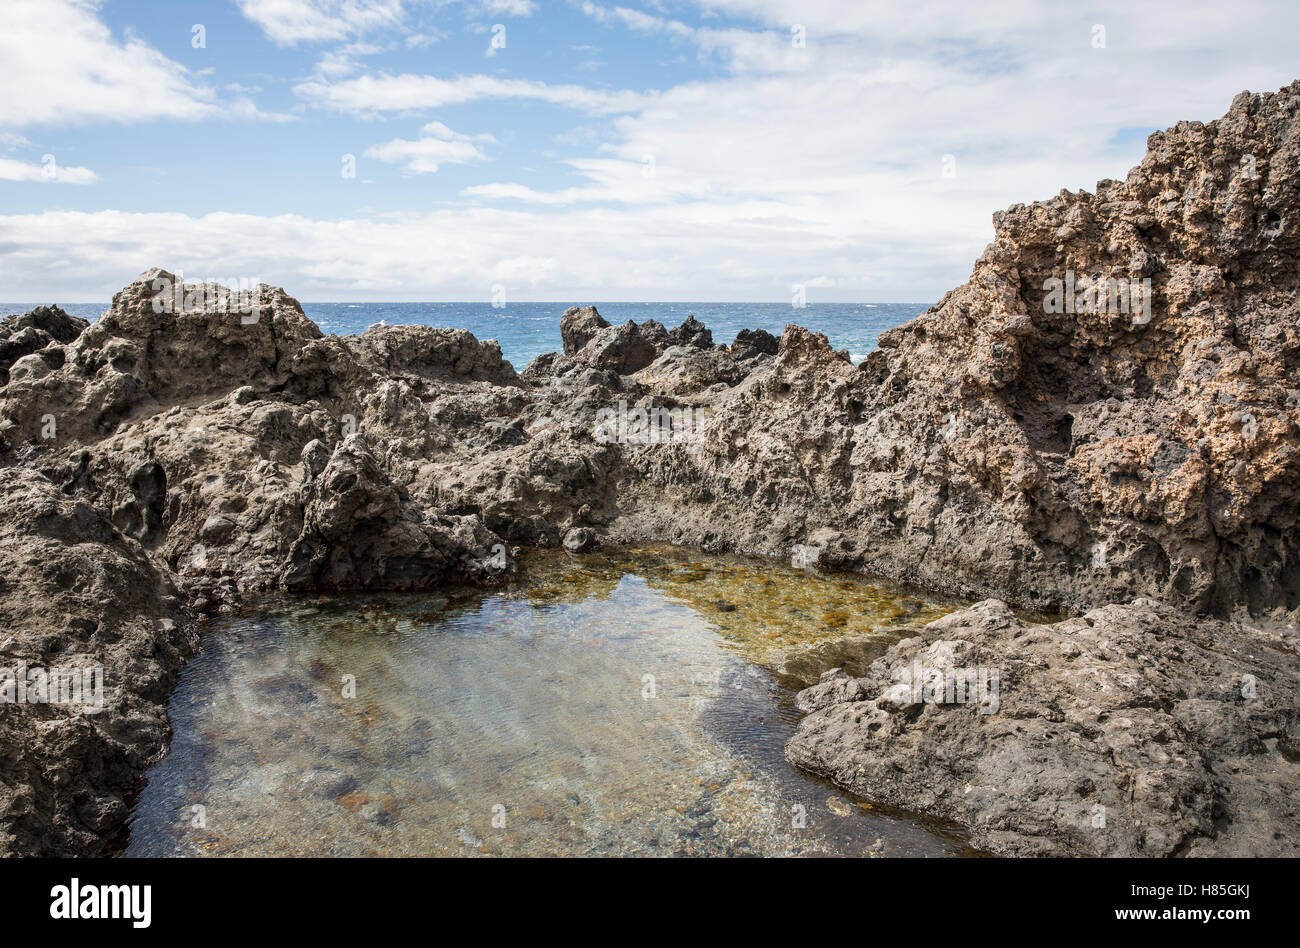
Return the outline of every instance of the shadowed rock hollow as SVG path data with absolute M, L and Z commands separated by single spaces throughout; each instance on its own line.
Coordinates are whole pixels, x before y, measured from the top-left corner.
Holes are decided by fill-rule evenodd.
M 963 821 L 983 846 L 1002 852 L 1174 853 L 1288 851 L 1295 833 L 1296 661 L 1294 613 L 1300 602 L 1296 515 L 1300 343 L 1296 220 L 1300 210 L 1300 82 L 1274 94 L 1240 94 L 1224 119 L 1160 131 L 1126 180 L 995 214 L 995 235 L 969 280 L 920 317 L 881 336 L 879 348 L 857 367 L 823 337 L 791 325 L 780 338 L 748 330 L 726 347 L 694 318 L 671 330 L 653 321 L 612 325 L 590 306 L 563 314 L 562 347 L 517 373 L 495 345 L 458 330 L 393 326 L 350 337 L 324 336 L 282 289 L 260 287 L 252 312 L 233 311 L 216 287 L 185 287 L 182 307 L 157 306 L 161 269 L 141 274 L 88 329 L 44 308 L 0 327 L 0 487 L 6 492 L 0 546 L 18 558 L 47 522 L 18 514 L 37 495 L 76 512 L 99 541 L 151 577 L 134 592 L 96 587 L 98 608 L 147 616 L 166 661 L 148 675 L 125 679 L 95 721 L 55 708 L 7 707 L 0 847 L 18 852 L 99 852 L 131 781 L 166 743 L 155 727 L 107 744 L 102 768 L 51 788 L 13 751 L 26 741 L 51 760 L 79 758 L 35 724 L 44 716 L 96 734 L 121 733 L 147 694 L 154 717 L 193 638 L 193 623 L 168 584 L 179 586 L 193 611 L 216 609 L 255 589 L 425 589 L 449 582 L 504 582 L 513 543 L 587 549 L 595 543 L 654 540 L 785 557 L 797 552 L 817 567 L 872 572 L 942 591 L 1076 614 L 1065 624 L 1030 627 L 987 602 L 897 645 L 860 681 L 832 677 L 800 701 L 813 710 L 788 748 L 790 759 L 866 796 Z M 939 653 L 1004 669 L 999 713 L 939 702 L 895 712 L 880 702 L 893 672 L 939 642 Z M 69 634 L 53 613 L 12 610 L 3 662 L 37 659 Z M 61 531 L 46 553 L 73 589 L 82 558 L 75 532 Z M 7 608 L 47 580 L 18 571 L 2 586 Z M 92 632 L 85 650 L 112 665 L 116 640 Z M 1104 833 L 1076 822 L 1098 805 L 1110 814 Z

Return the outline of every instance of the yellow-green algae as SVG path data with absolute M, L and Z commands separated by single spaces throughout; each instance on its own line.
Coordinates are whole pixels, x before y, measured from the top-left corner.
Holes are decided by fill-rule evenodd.
M 541 603 L 606 597 L 630 570 L 645 578 L 649 586 L 685 603 L 714 626 L 722 639 L 753 662 L 777 666 L 787 650 L 843 639 L 870 636 L 891 642 L 969 603 L 962 600 L 931 595 L 885 580 L 790 566 L 780 562 L 733 556 L 718 556 L 665 545 L 613 547 L 582 555 L 542 550 L 526 550 L 519 552 L 519 594 Z

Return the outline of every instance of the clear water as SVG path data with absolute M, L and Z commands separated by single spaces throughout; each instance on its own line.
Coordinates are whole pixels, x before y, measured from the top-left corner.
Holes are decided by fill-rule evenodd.
M 796 571 L 772 564 L 653 547 L 575 556 L 554 552 L 524 553 L 520 581 L 498 591 L 450 591 L 448 597 L 360 596 L 270 601 L 215 623 L 171 700 L 172 752 L 153 768 L 131 815 L 128 855 L 949 855 L 969 852 L 952 828 L 871 806 L 787 765 L 781 749 L 799 718 L 791 700 L 801 678 L 778 672 L 784 655 L 851 635 L 867 653 L 960 604 L 924 599 L 888 584 Z M 355 676 L 355 697 L 344 696 L 344 676 Z M 804 661 L 803 680 L 823 669 Z
M 715 342 L 730 344 L 741 329 L 764 329 L 779 337 L 787 324 L 794 323 L 825 334 L 837 349 L 848 349 L 855 364 L 875 348 L 877 335 L 926 311 L 928 303 L 811 303 L 797 310 L 788 303 L 735 303 L 597 302 L 598 311 L 611 323 L 655 319 L 672 329 L 692 313 L 712 330 Z M 572 304 L 545 302 L 510 303 L 503 309 L 494 309 L 488 302 L 302 303 L 305 312 L 324 332 L 341 335 L 356 334 L 382 320 L 392 325 L 407 324 L 467 329 L 480 339 L 497 339 L 505 357 L 520 371 L 538 354 L 561 349 L 559 318 L 569 305 L 585 305 L 590 301 L 578 300 Z M 62 306 L 69 313 L 94 320 L 108 307 L 102 304 L 74 304 Z M 0 303 L 0 314 L 29 311 L 36 304 Z

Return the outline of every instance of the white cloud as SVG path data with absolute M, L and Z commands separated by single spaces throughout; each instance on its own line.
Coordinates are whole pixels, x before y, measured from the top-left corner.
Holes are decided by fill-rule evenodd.
M 1107 22 L 1108 47 L 1098 50 L 1091 45 L 1093 19 L 1028 5 L 1006 19 L 959 5 L 927 4 L 918 15 L 837 4 L 730 1 L 723 5 L 759 16 L 766 29 L 700 29 L 693 34 L 702 54 L 726 63 L 730 76 L 682 83 L 646 99 L 606 127 L 595 152 L 565 160 L 584 183 L 549 189 L 514 181 L 482 181 L 462 190 L 463 197 L 486 203 L 583 217 L 591 204 L 642 220 L 671 209 L 687 215 L 743 206 L 764 207 L 764 226 L 784 236 L 788 251 L 766 248 L 768 266 L 786 270 L 802 240 L 814 235 L 833 256 L 805 268 L 843 298 L 934 298 L 963 279 L 991 234 L 991 213 L 1013 203 L 1050 197 L 1063 187 L 1092 189 L 1101 177 L 1122 178 L 1146 150 L 1143 134 L 1116 139 L 1117 131 L 1216 118 L 1240 89 L 1271 90 L 1295 78 L 1287 24 L 1300 27 L 1300 9 L 1278 6 L 1271 27 L 1245 26 L 1229 11 L 1164 26 L 1149 12 L 1112 4 L 1094 15 Z M 721 272 L 736 261 L 723 250 L 703 248 Z M 1216 70 L 1203 68 L 1204 49 L 1214 36 Z M 792 23 L 806 25 L 807 46 L 792 44 Z M 909 286 L 909 279 L 936 270 L 949 276 Z M 943 175 L 945 155 L 953 155 L 954 177 Z M 909 246 L 921 265 L 893 251 Z M 727 280 L 721 276 L 710 282 L 710 294 Z M 1183 33 L 1171 46 L 1170 30 Z
M 404 40 L 404 45 L 411 49 L 428 47 L 444 38 L 443 35 L 435 31 L 432 33 L 416 33 L 406 36 Z
M 0 216 L 0 247 L 20 247 L 23 266 L 10 269 L 3 295 L 20 299 L 104 300 L 146 267 L 156 265 L 191 273 L 247 274 L 281 286 L 300 299 L 488 299 L 494 283 L 505 282 L 512 299 L 696 299 L 703 288 L 720 299 L 788 299 L 790 285 L 823 275 L 835 278 L 838 287 L 879 300 L 877 273 L 899 274 L 905 287 L 932 285 L 947 276 L 943 259 L 933 253 L 933 234 L 918 222 L 909 232 L 873 234 L 860 225 L 848 233 L 811 211 L 792 210 L 776 202 L 738 201 L 679 207 L 653 206 L 619 212 L 593 207 L 559 214 L 470 207 L 369 219 L 329 220 L 293 215 L 143 213 L 49 211 L 39 214 Z
M 291 46 L 301 42 L 316 43 L 342 40 L 379 28 L 393 28 L 402 22 L 404 4 L 399 0 L 237 0 L 242 14 L 261 28 L 272 41 L 280 45 Z
M 355 72 L 361 68 L 358 57 L 374 55 L 383 51 L 383 47 L 372 43 L 355 42 L 325 53 L 315 66 L 315 75 L 327 79 L 337 78 Z
M 394 76 L 381 74 L 335 82 L 313 77 L 295 86 L 295 92 L 315 106 L 362 115 L 389 112 L 417 112 L 483 100 L 518 99 L 533 100 L 593 113 L 629 112 L 640 108 L 648 99 L 648 95 L 627 91 L 604 91 L 576 85 L 554 85 L 535 80 L 511 79 L 482 75 L 473 75 L 447 79 L 426 75 L 405 74 Z
M 531 0 L 478 0 L 471 5 L 476 7 L 486 14 L 528 17 L 537 11 L 537 4 Z
M 61 166 L 49 155 L 47 159 L 41 163 L 29 162 L 8 158 L 0 158 L 0 180 L 50 183 L 90 184 L 97 180 L 96 174 L 88 168 L 77 166 Z
M 246 96 L 239 96 L 222 105 L 222 117 L 232 119 L 272 122 L 288 122 L 298 120 L 298 116 L 290 114 L 263 110 L 251 99 Z
M 583 195 L 590 194 L 593 199 L 596 193 L 591 189 L 567 189 L 549 192 L 539 191 L 521 184 L 500 183 L 469 186 L 461 191 L 463 196 L 496 200 L 508 199 L 524 201 L 529 203 L 558 205 L 575 203 L 589 199 Z
M 598 22 L 608 25 L 621 25 L 638 32 L 647 33 L 665 33 L 689 38 L 695 34 L 695 30 L 680 21 L 651 15 L 638 10 L 622 7 L 609 8 L 589 2 L 584 2 L 579 5 L 582 12 Z
M 284 122 L 292 116 L 262 110 L 246 94 L 223 100 L 212 89 L 196 81 L 215 72 L 210 68 L 192 70 L 159 52 L 132 34 L 119 41 L 98 17 L 99 0 L 5 0 L 0 9 L 0 63 L 0 123 L 15 126 L 46 124 L 66 125 L 98 121 L 131 122 L 166 120 L 201 120 L 217 118 Z M 227 84 L 227 91 L 241 91 L 239 84 Z
M 236 0 L 242 13 L 278 45 L 316 44 L 341 41 L 383 30 L 395 32 L 405 28 L 408 8 L 421 5 L 411 0 Z M 536 12 L 539 6 L 532 0 L 464 0 L 468 14 L 520 16 L 527 17 Z M 411 33 L 404 42 L 411 48 L 427 45 L 438 38 L 437 33 Z M 450 4 L 454 0 L 434 0 L 431 5 L 435 8 Z
M 495 141 L 491 135 L 468 136 L 455 132 L 442 123 L 434 121 L 421 128 L 421 137 L 417 140 L 394 139 L 384 144 L 372 146 L 366 149 L 363 155 L 388 163 L 403 163 L 408 173 L 437 173 L 440 163 L 451 163 L 462 164 L 482 160 L 486 157 L 480 147 L 480 143 Z
M 184 66 L 163 55 L 135 36 L 117 40 L 97 16 L 98 3 L 87 0 L 5 0 L 0 16 L 0 124 L 16 126 L 44 123 L 64 124 L 92 120 L 135 121 L 164 118 L 191 119 L 220 114 L 211 92 L 192 83 Z

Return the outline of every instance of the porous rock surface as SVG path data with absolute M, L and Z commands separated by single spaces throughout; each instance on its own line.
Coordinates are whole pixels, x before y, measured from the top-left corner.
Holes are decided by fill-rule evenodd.
M 970 828 L 975 846 L 1011 855 L 1167 856 L 1178 855 L 1294 855 L 1300 822 L 1300 718 L 1295 711 L 1300 672 L 1296 633 L 1256 636 L 1217 620 L 1198 619 L 1146 598 L 1103 607 L 1065 621 L 1043 625 L 1020 620 L 999 600 L 987 600 L 929 624 L 920 635 L 897 642 L 860 679 L 829 671 L 821 683 L 799 694 L 800 709 L 810 712 L 786 748 L 789 760 L 873 800 L 956 820 Z M 962 701 L 955 685 L 959 677 L 968 685 Z
M 0 470 L 0 654 L 8 669 L 102 668 L 103 705 L 0 704 L 0 854 L 59 855 L 102 852 L 127 813 L 127 802 L 140 788 L 144 769 L 165 750 L 170 736 L 166 713 L 168 699 L 183 663 L 197 645 L 197 635 L 172 576 L 135 541 L 118 531 L 101 508 L 69 496 L 37 472 L 11 467 Z
M 1296 522 L 1300 396 L 1300 82 L 1274 94 L 1240 94 L 1225 117 L 1209 124 L 1185 122 L 1150 137 L 1148 155 L 1124 182 L 1101 181 L 1095 194 L 1069 194 L 995 215 L 997 234 L 969 281 L 923 317 L 884 335 L 862 368 L 877 384 L 871 423 L 888 432 L 853 467 L 890 473 L 860 495 L 897 503 L 898 532 L 864 561 L 887 568 L 915 544 L 932 550 L 895 573 L 933 584 L 940 569 L 981 592 L 1090 612 L 1054 626 L 1029 626 L 988 602 L 941 620 L 890 650 L 841 702 L 846 684 L 826 682 L 800 696 L 810 713 L 786 748 L 789 759 L 860 793 L 950 817 L 973 829 L 975 842 L 997 852 L 1112 855 L 1296 855 L 1299 701 L 1295 617 L 1300 591 Z M 1002 670 L 1000 711 L 982 716 L 972 705 L 933 701 L 898 705 L 882 696 L 914 660 L 925 668 L 941 642 L 960 653 L 958 664 Z M 1044 312 L 1041 290 L 1067 273 L 1152 282 L 1151 312 Z M 1237 616 L 1236 625 L 1186 613 Z M 922 396 L 932 399 L 926 427 Z
M 1296 220 L 1300 210 L 1300 82 L 1274 94 L 1237 96 L 1225 118 L 1160 131 L 1129 178 L 994 215 L 995 235 L 968 281 L 919 318 L 888 332 L 861 366 L 808 330 L 744 331 L 727 347 L 694 318 L 671 330 L 652 320 L 611 325 L 591 306 L 562 315 L 562 347 L 516 373 L 495 344 L 459 330 L 381 325 L 354 337 L 325 336 L 282 289 L 260 287 L 252 315 L 215 304 L 211 288 L 186 287 L 180 309 L 156 306 L 161 269 L 142 274 L 87 328 L 37 312 L 2 324 L 0 470 L 15 497 L 43 497 L 149 581 L 102 592 L 101 611 L 121 596 L 120 622 L 153 641 L 156 671 L 120 677 L 98 722 L 160 720 L 99 747 L 103 768 L 87 768 L 38 724 L 89 719 L 48 707 L 4 707 L 2 850 L 101 852 L 136 778 L 165 745 L 164 697 L 195 635 L 192 617 L 260 589 L 411 589 L 509 578 L 513 544 L 563 545 L 577 555 L 599 543 L 653 540 L 776 556 L 1077 616 L 1059 625 L 1028 625 L 987 602 L 895 646 L 864 679 L 831 678 L 799 699 L 811 712 L 786 750 L 792 760 L 866 796 L 964 822 L 981 845 L 998 852 L 1200 853 L 1287 850 L 1296 812 L 1285 800 L 1295 766 L 1294 612 L 1300 604 L 1296 513 L 1300 343 Z M 994 715 L 937 703 L 896 711 L 879 704 L 889 673 L 935 642 L 966 642 L 927 655 L 1002 668 L 1000 709 Z M 17 571 L 5 577 L 1 661 L 13 665 L 24 642 L 72 642 L 55 602 L 23 603 L 42 576 Z M 0 523 L 11 556 L 41 542 L 57 583 L 88 569 L 78 534 L 6 502 Z M 1150 314 L 1049 305 L 1047 286 L 1068 276 L 1071 283 L 1150 280 Z M 83 769 L 77 781 L 49 784 L 37 759 Z M 97 631 L 86 639 L 85 656 L 127 663 Z M 1079 806 L 1107 813 L 1104 832 L 1077 827 Z M 1242 675 L 1253 676 L 1255 698 L 1238 700 Z
M 49 357 L 56 360 L 62 355 L 61 345 L 72 341 L 89 325 L 88 321 L 68 314 L 56 306 L 41 306 L 25 314 L 15 314 L 4 317 L 0 322 L 0 386 L 9 381 L 9 369 L 18 359 L 50 347 Z

